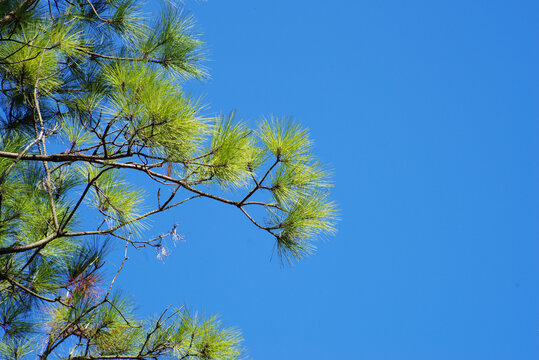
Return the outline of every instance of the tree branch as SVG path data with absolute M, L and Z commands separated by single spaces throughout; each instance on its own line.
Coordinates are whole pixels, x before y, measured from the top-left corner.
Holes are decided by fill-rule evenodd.
M 20 18 L 20 14 L 23 13 L 28 10 L 31 6 L 35 4 L 38 0 L 24 0 L 18 7 L 7 14 L 0 18 L 0 27 L 3 26 L 7 25 L 14 21 L 18 20 Z

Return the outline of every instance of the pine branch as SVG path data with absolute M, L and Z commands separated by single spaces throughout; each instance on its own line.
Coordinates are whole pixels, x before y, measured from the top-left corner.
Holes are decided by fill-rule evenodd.
M 0 19 L 0 27 L 5 26 L 11 23 L 20 19 L 20 14 L 23 13 L 29 9 L 39 1 L 37 0 L 24 0 L 19 6 L 8 13 L 1 18 Z

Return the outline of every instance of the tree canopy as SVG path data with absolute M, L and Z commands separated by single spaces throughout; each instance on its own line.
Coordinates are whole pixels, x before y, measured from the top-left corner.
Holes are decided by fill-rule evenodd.
M 141 320 L 135 314 L 129 298 L 114 288 L 114 283 L 128 256 L 110 279 L 103 275 L 104 260 L 112 242 L 135 248 L 152 247 L 165 255 L 164 240 L 179 237 L 175 224 L 165 233 L 148 239 L 147 218 L 201 197 L 230 205 L 275 242 L 275 252 L 287 263 L 314 252 L 314 241 L 334 230 L 335 208 L 327 196 L 330 183 L 327 170 L 312 154 L 312 143 L 305 128 L 290 119 L 270 116 L 254 121 L 242 121 L 235 113 L 210 115 L 202 102 L 188 95 L 181 86 L 191 79 L 203 80 L 209 75 L 202 63 L 206 51 L 192 19 L 177 3 L 162 3 L 160 16 L 145 14 L 140 0 L 1 0 L 0 5 L 0 253 L 0 354 L 7 359 L 31 357 L 68 359 L 146 359 L 150 358 L 235 359 L 242 357 L 241 335 L 234 329 L 223 327 L 215 317 L 203 318 L 184 309 L 167 309 L 153 319 Z M 136 173 L 146 178 L 148 186 L 141 190 L 129 182 Z

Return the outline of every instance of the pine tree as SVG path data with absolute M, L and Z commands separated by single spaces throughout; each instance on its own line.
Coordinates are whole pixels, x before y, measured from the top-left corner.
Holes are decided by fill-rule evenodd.
M 112 279 L 106 279 L 102 271 L 110 242 L 123 242 L 127 248 L 153 247 L 165 256 L 164 238 L 179 236 L 173 223 L 169 232 L 147 240 L 144 219 L 198 198 L 208 198 L 242 212 L 253 224 L 275 241 L 275 250 L 284 261 L 296 261 L 314 250 L 314 240 L 333 231 L 335 207 L 328 197 L 329 180 L 326 169 L 313 157 L 307 131 L 292 120 L 270 117 L 257 121 L 243 122 L 235 114 L 211 116 L 204 113 L 202 104 L 182 91 L 182 84 L 191 79 L 203 79 L 208 75 L 202 65 L 204 47 L 191 19 L 178 4 L 162 4 L 160 17 L 145 15 L 138 0 L 0 0 L 0 256 L 0 355 L 9 360 L 29 357 L 71 359 L 236 359 L 242 356 L 241 338 L 237 330 L 223 327 L 217 318 L 202 318 L 183 309 L 168 309 L 152 320 L 138 319 L 128 298 L 114 288 L 115 279 L 125 263 L 125 258 Z M 157 189 L 154 202 L 127 181 L 135 173 L 146 177 L 149 189 Z

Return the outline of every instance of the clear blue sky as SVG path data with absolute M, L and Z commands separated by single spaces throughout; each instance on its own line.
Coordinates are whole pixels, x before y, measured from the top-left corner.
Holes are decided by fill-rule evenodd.
M 334 197 L 342 213 L 336 237 L 319 245 L 319 252 L 291 268 L 270 260 L 273 240 L 255 228 L 234 209 L 202 200 L 157 218 L 152 224 L 155 233 L 166 230 L 176 221 L 186 241 L 179 243 L 165 263 L 158 261 L 152 251 L 130 252 L 131 257 L 117 283 L 133 296 L 143 314 L 157 313 L 168 305 L 187 305 L 200 311 L 220 314 L 225 324 L 243 329 L 249 356 L 256 360 L 347 359 L 451 359 L 537 359 L 539 355 L 539 45 L 539 1 L 283 1 L 186 1 L 208 45 L 212 78 L 203 84 L 189 84 L 196 94 L 203 94 L 210 112 L 237 110 L 242 117 L 252 120 L 268 114 L 292 115 L 311 130 L 317 155 L 334 169 Z

